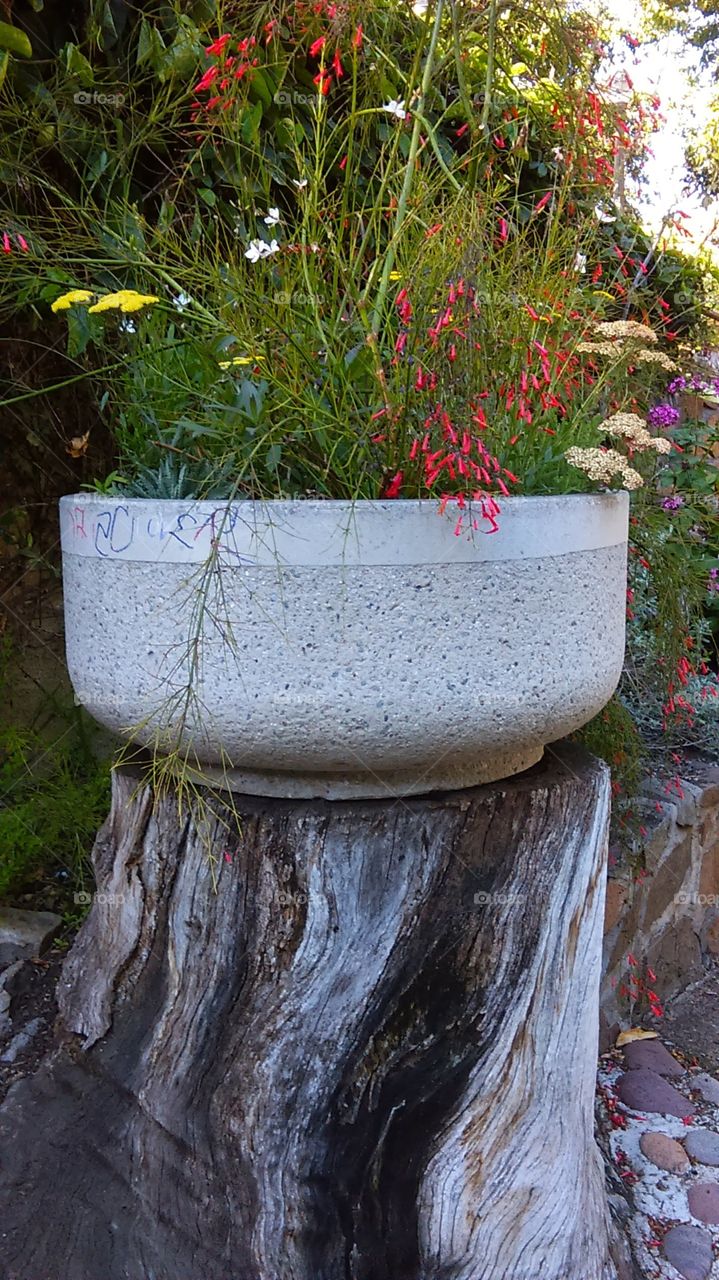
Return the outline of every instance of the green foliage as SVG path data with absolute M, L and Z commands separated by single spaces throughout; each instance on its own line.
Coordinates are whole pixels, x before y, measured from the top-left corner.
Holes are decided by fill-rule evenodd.
M 579 732 L 575 736 L 589 751 L 605 761 L 611 768 L 615 794 L 620 808 L 630 806 L 633 798 L 637 795 L 646 770 L 646 746 L 631 711 L 616 694 L 603 710 Z M 615 811 L 615 821 L 619 815 Z
M 53 903 L 69 914 L 75 915 L 74 894 L 84 890 L 90 876 L 88 856 L 95 834 L 106 815 L 109 803 L 109 767 L 94 756 L 89 740 L 89 721 L 78 707 L 66 712 L 66 725 L 51 738 L 31 728 L 5 727 L 0 729 L 0 901 L 10 903 L 24 895 L 38 893 L 51 884 L 53 888 Z

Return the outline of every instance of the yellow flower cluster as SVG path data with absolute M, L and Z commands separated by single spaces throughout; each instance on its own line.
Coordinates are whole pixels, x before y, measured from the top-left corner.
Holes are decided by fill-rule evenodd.
M 657 336 L 650 327 L 635 321 L 623 320 L 621 321 L 607 321 L 597 324 L 595 332 L 602 337 L 610 339 L 634 339 L 657 343 Z
M 623 486 L 630 491 L 643 486 L 642 476 L 637 471 L 629 466 L 625 457 L 615 450 L 605 450 L 597 448 L 588 448 L 572 447 L 566 451 L 565 458 L 569 463 L 585 473 L 591 479 L 607 485 L 617 475 L 621 476 Z
M 670 441 L 661 437 L 653 437 L 647 429 L 645 422 L 637 415 L 632 413 L 618 412 L 599 424 L 598 430 L 604 433 L 622 437 L 626 440 L 636 449 L 642 451 L 652 449 L 659 453 L 670 453 L 672 445 Z
M 239 366 L 250 366 L 264 361 L 264 356 L 260 355 L 246 355 L 244 356 L 237 356 L 229 360 L 219 362 L 219 367 L 224 370 Z
M 88 310 L 90 314 L 103 312 L 112 309 L 117 309 L 124 313 L 136 312 L 143 308 L 159 301 L 158 296 L 142 294 L 135 290 L 128 289 L 101 296 Z M 77 289 L 67 292 L 59 297 L 52 303 L 51 310 L 55 313 L 69 309 L 74 305 L 85 305 L 91 302 L 96 295 L 89 291 Z
M 55 313 L 67 309 L 76 304 L 84 304 L 90 302 L 94 296 L 90 291 L 79 290 L 72 290 L 59 297 L 52 303 L 51 310 Z
M 134 290 L 123 290 L 101 297 L 89 310 L 90 315 L 112 309 L 118 309 L 124 313 L 134 312 L 159 301 L 158 296 L 141 294 Z
M 633 357 L 639 362 L 647 364 L 655 364 L 660 366 L 669 372 L 676 372 L 679 367 L 664 351 L 641 350 Z

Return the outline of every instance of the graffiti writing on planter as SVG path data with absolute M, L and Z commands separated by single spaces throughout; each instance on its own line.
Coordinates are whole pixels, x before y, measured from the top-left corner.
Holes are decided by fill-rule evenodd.
M 106 558 L 121 556 L 134 548 L 174 544 L 197 554 L 198 559 L 216 549 L 227 553 L 240 563 L 256 564 L 256 557 L 240 551 L 236 544 L 235 532 L 239 519 L 237 511 L 230 506 L 219 507 L 208 515 L 190 508 L 165 516 L 161 513 L 147 514 L 123 503 L 116 503 L 111 508 L 90 513 L 87 508 L 78 505 L 68 509 L 70 537 L 73 541 L 84 545 L 91 544 L 99 557 Z

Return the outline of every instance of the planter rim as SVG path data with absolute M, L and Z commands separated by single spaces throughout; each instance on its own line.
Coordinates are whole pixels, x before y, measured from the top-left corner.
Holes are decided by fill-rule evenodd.
M 81 491 L 60 496 L 59 504 L 93 504 L 152 505 L 169 508 L 179 506 L 219 509 L 228 505 L 241 507 L 276 508 L 298 507 L 317 510 L 330 509 L 376 508 L 386 510 L 416 508 L 426 509 L 437 508 L 440 501 L 439 497 L 421 498 L 354 498 L 342 499 L 320 498 L 270 498 L 266 499 L 242 498 L 225 499 L 213 498 L 149 498 L 118 495 L 106 495 L 93 491 Z M 553 494 L 517 494 L 506 497 L 494 495 L 503 510 L 514 506 L 534 504 L 567 504 L 592 501 L 604 504 L 629 498 L 628 490 L 618 489 L 581 493 Z M 449 502 L 450 510 L 456 510 L 456 503 Z
M 586 494 L 512 496 L 500 500 L 499 531 L 492 533 L 480 519 L 479 504 L 467 505 L 460 527 L 456 502 L 440 515 L 438 499 L 245 499 L 221 500 L 130 498 L 89 493 L 71 494 L 60 499 L 62 553 L 105 560 L 172 564 L 205 562 L 215 549 L 229 567 L 324 567 L 433 565 L 549 558 L 614 546 L 627 541 L 629 495 L 625 490 Z M 471 528 L 472 512 L 479 518 L 479 529 Z

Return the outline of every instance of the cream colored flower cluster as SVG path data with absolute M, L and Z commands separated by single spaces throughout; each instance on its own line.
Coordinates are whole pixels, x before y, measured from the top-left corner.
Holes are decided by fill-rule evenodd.
M 616 355 L 619 349 L 616 344 L 609 341 L 601 342 L 592 342 L 586 341 L 578 343 L 576 348 L 577 352 L 607 355 Z
M 569 463 L 585 473 L 589 478 L 604 484 L 610 483 L 615 476 L 620 475 L 623 486 L 629 490 L 637 489 L 643 485 L 643 480 L 639 472 L 629 466 L 626 458 L 616 450 L 608 450 L 597 448 L 588 448 L 572 447 L 565 452 L 565 458 Z
M 641 363 L 658 365 L 670 372 L 676 372 L 679 367 L 664 351 L 640 350 L 635 356 L 636 360 Z
M 653 450 L 658 453 L 665 454 L 671 451 L 671 442 L 665 438 L 652 436 L 647 429 L 645 423 L 638 415 L 631 413 L 617 412 L 600 424 L 598 430 L 607 434 L 624 438 L 635 449 L 640 451 Z
M 618 357 L 626 353 L 638 363 L 660 366 L 668 372 L 675 372 L 679 368 L 665 352 L 645 348 L 631 351 L 625 350 L 624 343 L 638 341 L 656 344 L 658 337 L 651 328 L 639 322 L 630 320 L 600 322 L 596 326 L 594 332 L 598 340 L 584 341 L 577 344 L 576 350 L 580 353 Z
M 603 338 L 614 339 L 634 339 L 654 343 L 658 342 L 657 336 L 651 328 L 636 321 L 623 320 L 621 321 L 610 321 L 600 322 L 596 327 L 595 332 Z

